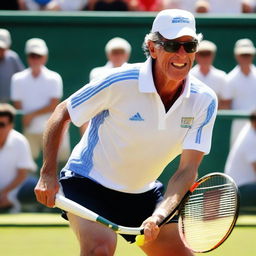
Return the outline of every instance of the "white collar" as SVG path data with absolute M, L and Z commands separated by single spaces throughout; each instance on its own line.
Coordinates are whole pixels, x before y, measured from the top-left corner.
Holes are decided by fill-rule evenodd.
M 142 65 L 140 69 L 139 76 L 139 88 L 140 92 L 145 93 L 156 93 L 157 91 L 154 83 L 152 71 L 152 59 L 150 56 Z M 191 80 L 191 78 L 189 74 L 186 78 L 184 87 L 181 97 L 189 98 L 190 94 Z

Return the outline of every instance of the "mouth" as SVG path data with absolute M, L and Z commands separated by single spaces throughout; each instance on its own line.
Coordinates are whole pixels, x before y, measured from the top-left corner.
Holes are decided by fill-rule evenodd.
M 187 66 L 187 63 L 178 63 L 172 62 L 171 64 L 174 68 L 181 69 L 182 69 Z

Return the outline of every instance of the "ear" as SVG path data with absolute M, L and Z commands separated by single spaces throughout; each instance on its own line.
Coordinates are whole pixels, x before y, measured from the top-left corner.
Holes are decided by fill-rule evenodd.
M 157 53 L 156 52 L 157 50 L 154 42 L 150 41 L 148 41 L 148 48 L 150 55 L 153 59 L 156 59 Z

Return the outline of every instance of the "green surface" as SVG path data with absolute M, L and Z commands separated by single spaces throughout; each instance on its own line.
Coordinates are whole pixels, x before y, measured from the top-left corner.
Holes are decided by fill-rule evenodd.
M 0 255 L 11 256 L 59 256 L 57 255 L 66 256 L 80 255 L 79 254 L 78 244 L 75 237 L 70 228 L 61 226 L 61 224 L 66 223 L 56 214 L 15 214 L 11 215 L 0 215 L 0 249 Z M 212 252 L 203 255 L 216 256 L 251 256 L 256 255 L 256 247 L 255 243 L 256 231 L 256 216 L 241 216 L 239 218 L 238 225 L 229 238 L 221 247 Z M 125 242 L 123 238 L 119 237 L 118 244 L 115 256 L 141 256 L 145 255 L 141 250 L 134 245 L 131 245 Z M 56 223 L 60 225 L 59 227 L 33 227 L 34 224 L 52 224 Z M 4 223 L 14 224 L 13 223 L 27 224 L 27 227 L 22 226 L 12 227 L 1 227 Z

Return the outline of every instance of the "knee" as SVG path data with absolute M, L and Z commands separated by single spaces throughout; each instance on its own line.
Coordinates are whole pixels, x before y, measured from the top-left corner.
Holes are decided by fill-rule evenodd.
M 86 248 L 81 247 L 81 256 L 113 256 L 116 248 L 116 243 L 113 243 L 105 241 L 99 241 L 97 243 L 93 243 L 95 244 L 89 247 L 91 248 L 86 247 Z

